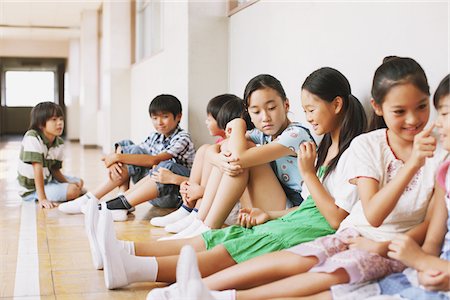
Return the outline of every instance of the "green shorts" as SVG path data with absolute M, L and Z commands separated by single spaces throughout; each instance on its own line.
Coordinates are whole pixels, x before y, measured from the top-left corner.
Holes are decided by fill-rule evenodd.
M 321 214 L 315 205 L 314 201 L 309 196 L 297 210 L 291 212 L 281 218 L 276 219 L 254 227 L 250 229 L 235 225 L 223 229 L 213 230 L 203 233 L 202 237 L 208 250 L 213 248 L 218 245 L 223 245 L 235 261 L 239 263 L 264 254 L 289 248 L 302 243 L 311 241 L 319 237 L 335 233 L 335 231 Z

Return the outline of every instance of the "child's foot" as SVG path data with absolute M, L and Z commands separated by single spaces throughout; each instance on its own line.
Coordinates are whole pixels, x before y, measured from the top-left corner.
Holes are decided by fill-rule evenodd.
M 92 198 L 96 199 L 96 198 L 92 193 L 88 192 L 86 194 L 73 200 L 66 202 L 63 203 L 58 206 L 59 211 L 60 211 L 67 214 L 79 214 L 82 212 L 81 209 L 83 205 L 87 203 L 88 199 Z
M 180 300 L 183 299 L 208 300 L 216 300 L 207 287 L 203 283 L 198 267 L 196 254 L 194 250 L 191 246 L 184 246 L 181 250 L 179 259 L 177 265 L 176 278 L 177 276 L 177 283 L 166 288 L 160 289 L 155 289 L 150 292 L 147 297 L 147 300 L 174 299 Z
M 141 257 L 133 256 L 125 252 L 120 246 L 115 236 L 111 211 L 107 209 L 102 209 L 100 213 L 98 228 L 98 239 L 100 251 L 102 256 L 104 271 L 105 284 L 108 289 L 112 289 L 119 288 L 134 282 L 148 281 L 155 282 L 158 268 L 156 260 L 154 257 Z
M 97 228 L 99 216 L 98 203 L 97 199 L 91 198 L 87 202 L 85 206 L 85 216 L 84 220 L 85 224 L 85 230 L 88 237 L 92 259 L 95 269 L 99 270 L 103 268 L 103 263 L 101 255 L 99 248 L 97 237 Z
M 165 216 L 161 217 L 155 217 L 150 220 L 151 225 L 161 227 L 165 227 L 166 225 L 174 223 L 180 220 L 189 215 L 192 210 L 193 209 L 191 209 L 184 205 L 183 204 L 180 208 L 169 214 Z
M 192 211 L 189 215 L 176 222 L 172 224 L 168 224 L 165 228 L 164 227 L 165 231 L 172 233 L 178 233 L 185 229 L 195 220 L 198 213 L 196 211 Z
M 157 239 L 162 241 L 165 240 L 169 240 L 182 239 L 190 237 L 203 223 L 202 221 L 196 218 L 195 218 L 191 224 L 186 228 L 180 232 L 174 235 L 166 237 L 161 237 L 163 238 Z
M 119 196 L 106 202 L 106 206 L 108 210 L 110 210 L 112 217 L 114 221 L 122 222 L 127 220 L 127 215 L 133 207 L 128 201 L 125 196 L 126 195 L 117 195 Z
M 103 269 L 103 261 L 100 250 L 98 239 L 98 225 L 99 215 L 98 204 L 97 200 L 93 199 L 89 199 L 85 207 L 86 210 L 85 215 L 85 230 L 88 237 L 92 259 L 94 266 L 97 270 Z M 135 255 L 134 242 L 130 241 L 118 240 L 117 242 L 119 247 L 127 253 L 131 255 Z

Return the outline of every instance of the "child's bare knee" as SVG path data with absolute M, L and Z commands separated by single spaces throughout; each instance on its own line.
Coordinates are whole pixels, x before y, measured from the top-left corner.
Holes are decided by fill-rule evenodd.
M 81 188 L 75 184 L 70 183 L 68 186 L 67 193 L 66 197 L 67 197 L 68 200 L 71 200 L 76 198 L 80 196 L 81 192 Z

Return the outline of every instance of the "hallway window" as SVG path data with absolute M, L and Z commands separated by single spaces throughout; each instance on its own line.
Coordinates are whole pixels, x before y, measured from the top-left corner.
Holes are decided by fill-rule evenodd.
M 162 49 L 162 4 L 160 0 L 136 0 L 136 57 L 138 62 L 153 55 L 161 51 Z
M 34 107 L 37 103 L 45 101 L 55 101 L 55 76 L 54 72 L 48 71 L 5 71 L 5 94 L 6 106 L 14 107 L 23 106 L 27 106 Z

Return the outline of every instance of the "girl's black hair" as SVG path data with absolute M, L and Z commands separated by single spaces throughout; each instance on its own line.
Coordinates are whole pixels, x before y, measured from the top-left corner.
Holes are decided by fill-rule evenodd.
M 182 107 L 181 103 L 178 98 L 172 95 L 166 94 L 162 94 L 157 96 L 153 99 L 149 105 L 149 113 L 150 115 L 159 113 L 164 112 L 172 113 L 174 117 L 174 118 L 178 115 L 182 113 Z
M 450 74 L 447 74 L 440 83 L 434 95 L 433 99 L 433 103 L 436 109 L 438 109 L 439 103 L 441 100 L 450 94 L 450 87 L 449 83 L 450 79 L 449 80 Z
M 400 85 L 409 83 L 412 84 L 426 95 L 430 95 L 428 82 L 424 71 L 420 65 L 413 59 L 393 56 L 388 56 L 383 60 L 383 64 L 376 70 L 374 75 L 371 94 L 376 104 L 380 106 L 383 104 L 385 97 L 393 87 Z M 374 112 L 370 121 L 369 130 L 374 130 L 387 127 L 385 122 L 382 116 L 378 116 Z
M 209 114 L 216 120 L 217 120 L 217 116 L 220 110 L 225 103 L 237 96 L 230 94 L 223 94 L 217 96 L 213 98 L 208 102 L 206 110 L 208 115 Z
M 261 74 L 251 79 L 246 86 L 244 93 L 244 100 L 245 106 L 248 110 L 249 103 L 249 99 L 251 95 L 254 91 L 266 88 L 270 88 L 276 91 L 283 101 L 286 101 L 287 99 L 285 92 L 279 80 L 272 76 L 267 74 Z
M 248 115 L 246 112 L 244 103 L 242 99 L 237 96 L 230 94 L 220 95 L 222 96 L 226 96 L 228 99 L 219 111 L 216 118 L 217 124 L 220 129 L 225 130 L 227 124 L 234 119 L 239 118 L 243 118 L 245 121 L 247 126 L 247 130 L 254 128 L 252 124 Z
M 65 117 L 62 108 L 57 104 L 53 102 L 41 102 L 34 107 L 31 111 L 30 118 L 30 122 L 29 129 L 33 129 L 37 131 L 41 131 L 43 127 L 45 127 L 46 122 L 53 117 Z
M 324 178 L 335 169 L 342 154 L 349 146 L 353 138 L 364 132 L 367 126 L 367 118 L 363 107 L 357 98 L 351 94 L 351 87 L 346 77 L 338 71 L 329 67 L 324 67 L 315 71 L 308 76 L 302 86 L 303 89 L 317 96 L 322 100 L 330 103 L 338 97 L 342 98 L 343 104 L 341 113 L 341 125 L 339 139 L 339 153 L 331 160 L 325 173 Z M 332 142 L 330 133 L 326 133 L 323 138 L 319 146 L 317 156 L 316 170 L 323 165 Z

